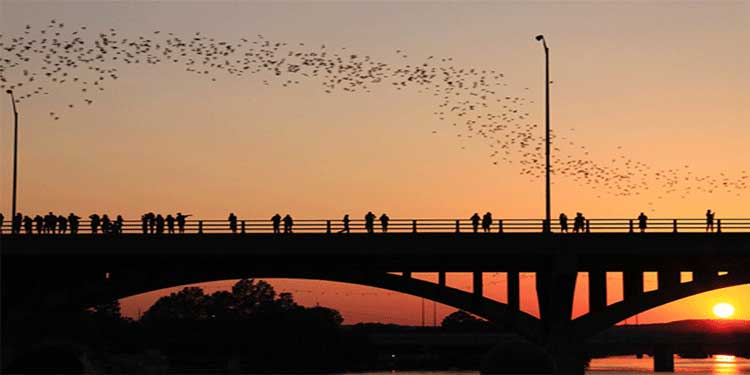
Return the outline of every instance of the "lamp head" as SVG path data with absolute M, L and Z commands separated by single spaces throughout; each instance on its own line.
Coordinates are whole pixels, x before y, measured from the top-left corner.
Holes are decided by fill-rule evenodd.
M 537 41 L 542 41 L 544 38 L 544 36 L 542 35 L 537 35 L 536 38 Z
M 12 94 L 12 90 L 9 89 L 5 91 L 7 92 L 5 93 Z

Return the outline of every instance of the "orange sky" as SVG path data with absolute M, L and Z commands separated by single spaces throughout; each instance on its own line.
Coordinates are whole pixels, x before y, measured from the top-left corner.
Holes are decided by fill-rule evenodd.
M 117 65 L 121 78 L 93 97 L 95 104 L 67 109 L 68 102 L 82 99 L 74 86 L 50 85 L 50 94 L 21 102 L 21 154 L 19 164 L 19 209 L 24 212 L 106 212 L 136 219 L 142 212 L 185 212 L 206 218 L 223 218 L 231 210 L 243 218 L 266 218 L 277 212 L 290 212 L 297 218 L 338 218 L 347 212 L 358 218 L 369 210 L 388 213 L 393 218 L 430 217 L 467 217 L 475 211 L 492 211 L 497 218 L 537 218 L 543 215 L 543 180 L 520 176 L 518 162 L 493 164 L 484 140 L 456 136 L 457 131 L 434 116 L 438 100 L 415 90 L 396 91 L 383 86 L 367 93 L 324 92 L 318 80 L 307 80 L 294 87 L 261 84 L 267 76 L 236 78 L 218 73 L 216 82 L 186 73 L 182 67 L 166 65 Z M 43 27 L 53 18 L 73 28 L 85 25 L 92 31 L 113 28 L 125 36 L 146 35 L 157 29 L 187 36 L 198 32 L 226 41 L 263 34 L 267 39 L 340 48 L 392 63 L 396 49 L 408 52 L 407 62 L 419 63 L 429 56 L 452 57 L 456 67 L 498 70 L 507 76 L 497 95 L 522 95 L 536 102 L 527 106 L 530 123 L 543 124 L 543 51 L 532 36 L 545 33 L 552 52 L 552 128 L 587 148 L 589 158 L 603 164 L 620 154 L 664 170 L 689 165 L 694 175 L 742 177 L 750 159 L 745 144 L 749 136 L 748 49 L 741 47 L 748 35 L 748 2 L 694 3 L 462 3 L 140 2 L 34 2 L 1 0 L 0 29 L 4 39 L 22 33 L 26 24 Z M 553 180 L 553 213 L 584 211 L 588 217 L 634 217 L 642 210 L 652 217 L 699 217 L 710 207 L 721 217 L 749 217 L 746 191 L 695 192 L 687 197 L 646 188 L 638 196 L 616 197 L 563 176 Z M 328 305 L 341 309 L 348 321 L 371 320 L 421 323 L 421 300 L 358 287 L 318 282 L 277 281 L 277 289 L 293 291 L 302 303 Z M 710 317 L 712 304 L 723 299 L 736 305 L 738 316 L 748 316 L 747 286 L 709 293 L 642 314 L 641 322 Z M 10 211 L 11 117 L 6 99 L 0 105 L 0 212 Z M 130 315 L 147 305 L 125 303 Z M 53 111 L 61 115 L 56 122 L 47 114 Z M 7 76 L 22 74 L 11 69 Z

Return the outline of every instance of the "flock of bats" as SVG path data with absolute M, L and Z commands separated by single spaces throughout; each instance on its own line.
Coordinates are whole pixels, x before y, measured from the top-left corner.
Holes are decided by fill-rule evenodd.
M 320 83 L 322 92 L 369 93 L 376 89 L 416 90 L 437 100 L 433 114 L 437 124 L 442 123 L 460 139 L 478 138 L 488 146 L 490 163 L 517 164 L 520 174 L 536 179 L 544 176 L 544 128 L 531 120 L 531 107 L 538 111 L 541 107 L 528 98 L 529 88 L 517 89 L 524 95 L 511 95 L 504 74 L 492 69 L 459 66 L 453 58 L 430 56 L 414 62 L 404 50 L 395 50 L 395 59 L 402 63 L 391 63 L 344 48 L 272 41 L 261 35 L 229 41 L 209 37 L 199 32 L 189 36 L 159 31 L 139 36 L 121 36 L 117 30 L 93 31 L 84 26 L 70 29 L 62 22 L 52 20 L 40 29 L 29 25 L 18 35 L 0 35 L 0 89 L 14 91 L 18 104 L 49 93 L 56 84 L 72 87 L 81 95 L 67 98 L 67 110 L 93 104 L 97 93 L 112 81 L 120 79 L 118 67 L 127 64 L 143 65 L 172 64 L 192 74 L 214 81 L 222 76 L 255 76 L 261 84 L 288 87 L 310 80 Z M 671 196 L 685 198 L 694 193 L 724 192 L 738 195 L 750 187 L 750 176 L 745 169 L 733 174 L 699 175 L 688 165 L 667 169 L 660 169 L 627 156 L 619 148 L 609 160 L 595 160 L 586 148 L 572 140 L 575 133 L 572 128 L 565 136 L 551 132 L 552 175 L 565 177 L 595 190 L 599 196 L 631 196 L 646 195 L 661 199 Z M 49 112 L 50 120 L 59 120 L 61 113 Z

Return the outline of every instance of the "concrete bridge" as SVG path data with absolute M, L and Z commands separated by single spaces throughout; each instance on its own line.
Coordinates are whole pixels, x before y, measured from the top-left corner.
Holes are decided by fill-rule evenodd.
M 202 232 L 168 235 L 137 234 L 7 235 L 0 237 L 2 253 L 2 309 L 5 325 L 32 312 L 74 311 L 103 302 L 153 290 L 192 283 L 241 278 L 291 278 L 339 281 L 387 289 L 426 298 L 470 312 L 505 326 L 544 348 L 551 358 L 556 373 L 582 373 L 585 342 L 595 334 L 633 315 L 676 300 L 715 289 L 750 283 L 750 233 L 733 232 L 711 233 L 674 233 L 669 222 L 662 233 L 629 233 L 627 220 L 618 229 L 624 233 L 602 233 L 572 234 L 500 232 L 497 227 L 490 233 L 466 233 L 458 222 L 458 233 L 452 221 L 440 224 L 451 229 L 424 233 L 418 223 L 410 223 L 401 232 L 372 234 L 362 233 L 338 234 L 324 220 L 318 233 L 273 234 L 258 232 L 208 234 L 204 223 Z M 519 275 L 522 271 L 536 273 L 536 289 L 541 318 L 520 311 Z M 572 319 L 572 306 L 578 272 L 587 272 L 589 285 L 589 313 Z M 486 297 L 483 273 L 507 273 L 507 301 L 502 303 Z M 623 301 L 607 305 L 607 272 L 623 272 Z M 446 272 L 469 272 L 473 274 L 473 290 L 468 292 L 449 287 L 445 281 Z M 644 272 L 658 272 L 658 289 L 644 292 Z M 657 370 L 669 369 L 672 352 L 655 353 Z M 411 278 L 412 272 L 433 272 L 438 276 L 436 283 Z M 683 283 L 680 272 L 692 272 L 692 280 Z

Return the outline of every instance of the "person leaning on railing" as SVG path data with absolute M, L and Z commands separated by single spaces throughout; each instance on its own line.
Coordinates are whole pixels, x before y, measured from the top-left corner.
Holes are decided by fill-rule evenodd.
M 639 227 L 640 232 L 645 232 L 647 225 L 647 220 L 648 218 L 642 211 L 638 217 Z
M 229 225 L 230 229 L 232 233 L 236 233 L 237 231 L 237 218 L 234 213 L 230 213 L 228 217 Z
M 176 219 L 179 233 L 184 233 L 185 230 L 186 220 L 187 217 L 194 216 L 191 214 L 185 215 L 180 212 L 179 211 L 176 215 Z

